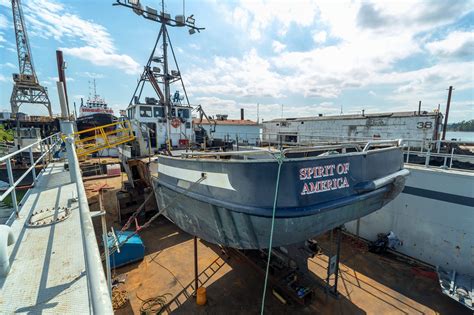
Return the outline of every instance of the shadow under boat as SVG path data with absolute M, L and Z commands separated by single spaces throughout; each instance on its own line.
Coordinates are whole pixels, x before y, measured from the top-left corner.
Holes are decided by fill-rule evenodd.
M 229 247 L 244 249 L 268 248 L 279 165 L 276 152 L 264 150 L 253 151 L 221 152 L 188 152 L 179 157 L 160 155 L 156 162 L 158 176 L 152 179 L 159 208 L 164 210 L 164 215 L 185 231 L 207 241 Z M 366 144 L 363 149 L 357 144 L 349 144 L 287 149 L 283 150 L 278 193 L 276 202 L 273 246 L 282 246 L 303 241 L 350 221 L 364 216 L 379 209 L 397 196 L 403 189 L 408 171 L 403 169 L 403 156 L 399 141 L 374 141 Z

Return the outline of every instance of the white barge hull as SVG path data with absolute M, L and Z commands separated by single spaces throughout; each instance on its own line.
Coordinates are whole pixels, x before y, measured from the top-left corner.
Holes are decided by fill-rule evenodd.
M 435 266 L 440 266 L 446 269 L 474 276 L 474 172 L 436 169 L 422 166 L 406 165 L 410 172 L 404 191 L 394 200 L 379 210 L 360 219 L 358 228 L 357 220 L 345 224 L 348 231 L 365 239 L 373 241 L 377 238 L 377 234 L 393 231 L 403 243 L 396 251 Z

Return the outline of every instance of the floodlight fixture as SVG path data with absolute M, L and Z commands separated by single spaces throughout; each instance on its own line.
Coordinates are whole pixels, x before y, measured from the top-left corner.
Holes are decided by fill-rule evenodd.
M 143 8 L 139 1 L 137 1 L 137 4 L 133 5 L 133 9 L 134 13 L 136 13 L 138 15 L 143 15 Z
M 187 23 L 191 25 L 194 26 L 195 22 L 194 15 L 190 15 L 186 20 L 186 24 Z
M 178 26 L 184 26 L 185 24 L 185 20 L 184 15 L 176 15 L 175 19 L 177 27 Z
M 190 35 L 194 34 L 196 32 L 194 28 L 189 28 L 188 32 L 189 32 Z
M 147 16 L 148 18 L 154 20 L 158 20 L 158 16 L 157 15 L 158 11 L 155 9 L 151 7 L 146 6 L 146 10 Z
M 133 6 L 138 6 L 140 1 L 141 0 L 128 0 L 128 3 Z

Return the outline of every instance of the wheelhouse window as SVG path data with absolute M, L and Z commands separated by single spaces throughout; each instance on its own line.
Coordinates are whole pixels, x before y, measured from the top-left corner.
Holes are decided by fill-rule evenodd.
M 164 107 L 154 107 L 153 109 L 154 113 L 154 117 L 164 117 Z
M 140 106 L 140 117 L 152 117 L 152 110 L 151 106 Z
M 178 109 L 178 116 L 179 118 L 183 118 L 185 119 L 189 118 L 189 109 Z

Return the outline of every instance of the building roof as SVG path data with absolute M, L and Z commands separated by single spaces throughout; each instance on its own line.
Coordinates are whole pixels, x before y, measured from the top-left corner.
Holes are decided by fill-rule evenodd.
M 374 118 L 397 117 L 403 117 L 426 116 L 435 116 L 440 113 L 434 112 L 421 111 L 420 116 L 417 111 L 410 111 L 408 112 L 397 112 L 381 113 L 377 113 L 369 114 L 367 113 L 363 115 L 361 114 L 341 115 L 315 116 L 306 117 L 284 118 L 279 118 L 263 122 L 266 123 L 270 122 L 293 121 L 301 121 L 324 120 L 340 120 L 355 119 Z
M 218 120 L 216 118 L 216 125 L 230 125 L 249 126 L 258 126 L 257 122 L 255 122 L 251 120 L 246 119 L 242 120 L 236 120 L 232 119 Z M 214 123 L 212 122 L 207 121 L 209 120 L 204 119 L 202 121 L 203 126 L 204 125 L 210 125 Z M 196 124 L 200 122 L 198 118 L 194 118 L 192 122 Z

